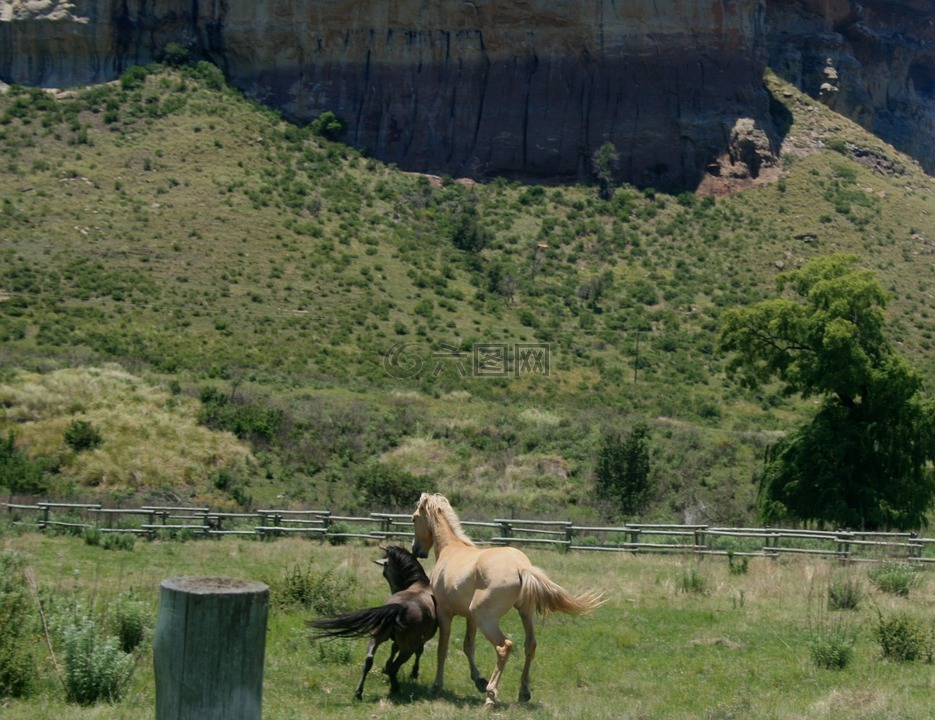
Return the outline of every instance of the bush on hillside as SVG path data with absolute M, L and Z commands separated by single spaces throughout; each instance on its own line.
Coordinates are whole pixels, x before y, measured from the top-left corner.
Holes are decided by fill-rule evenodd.
M 52 463 L 44 458 L 32 459 L 15 446 L 15 435 L 11 429 L 5 439 L 0 438 L 0 488 L 6 488 L 9 492 L 40 495 L 46 493 L 49 487 L 49 476 L 54 470 Z
M 410 508 L 419 498 L 421 494 L 425 489 L 425 480 L 404 470 L 385 465 L 377 462 L 369 465 L 358 473 L 355 483 L 358 490 L 363 497 L 363 503 L 370 505 L 375 505 L 389 509 Z

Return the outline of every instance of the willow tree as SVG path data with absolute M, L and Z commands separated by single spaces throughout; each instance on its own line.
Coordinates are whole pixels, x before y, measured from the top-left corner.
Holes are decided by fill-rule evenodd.
M 870 271 L 857 268 L 855 257 L 838 255 L 819 258 L 777 279 L 779 297 L 724 313 L 719 346 L 731 354 L 728 371 L 750 387 L 777 380 L 786 394 L 817 398 L 820 406 L 811 421 L 791 432 L 768 449 L 760 489 L 760 508 L 764 521 L 796 520 L 863 529 L 914 529 L 923 526 L 935 498 L 935 477 L 930 463 L 935 457 L 935 406 L 923 396 L 921 377 L 895 352 L 886 335 L 886 294 Z

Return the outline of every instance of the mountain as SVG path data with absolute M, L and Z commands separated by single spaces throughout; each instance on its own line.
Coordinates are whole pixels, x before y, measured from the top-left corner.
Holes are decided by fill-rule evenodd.
M 411 170 L 478 179 L 501 177 L 550 182 L 591 181 L 593 155 L 606 141 L 615 145 L 620 161 L 612 168 L 617 181 L 648 187 L 696 190 L 709 177 L 756 178 L 776 164 L 787 122 L 761 79 L 767 65 L 798 87 L 918 159 L 929 172 L 935 171 L 935 56 L 932 0 L 718 0 L 614 1 L 528 0 L 507 3 L 488 0 L 361 2 L 354 0 L 216 2 L 116 0 L 1 0 L 0 5 L 0 81 L 10 84 L 64 88 L 115 80 L 131 66 L 162 58 L 180 47 L 221 67 L 229 83 L 300 123 L 330 111 L 347 123 L 346 141 L 381 160 Z

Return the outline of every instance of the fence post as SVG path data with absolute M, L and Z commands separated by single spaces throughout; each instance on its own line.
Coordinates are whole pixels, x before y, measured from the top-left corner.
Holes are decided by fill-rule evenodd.
M 181 577 L 164 580 L 160 586 L 160 603 L 153 643 L 156 692 L 156 720 L 261 720 L 262 684 L 269 597 L 269 589 L 265 584 L 253 581 L 211 577 Z
M 841 563 L 845 565 L 849 563 L 850 559 L 850 542 L 851 534 L 849 529 L 837 530 L 838 540 L 838 551 Z

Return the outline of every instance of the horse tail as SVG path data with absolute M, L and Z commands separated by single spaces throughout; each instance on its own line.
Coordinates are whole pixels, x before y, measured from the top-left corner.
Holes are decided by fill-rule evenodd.
M 521 588 L 516 607 L 521 610 L 534 610 L 541 615 L 547 615 L 554 612 L 559 612 L 575 615 L 581 615 L 590 612 L 603 604 L 602 594 L 591 590 L 575 596 L 554 582 L 540 568 L 532 567 L 520 572 Z
M 396 627 L 400 626 L 402 618 L 406 610 L 403 605 L 395 604 L 387 604 L 381 606 L 348 613 L 329 618 L 324 618 L 308 621 L 308 625 L 320 631 L 314 636 L 318 638 L 361 637 L 377 634 L 384 631 L 389 631 Z

